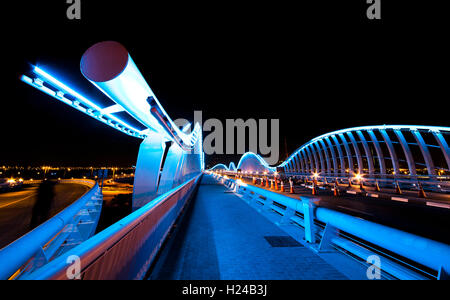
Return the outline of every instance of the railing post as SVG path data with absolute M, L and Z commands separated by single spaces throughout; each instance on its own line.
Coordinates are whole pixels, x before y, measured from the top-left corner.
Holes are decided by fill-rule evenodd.
M 305 236 L 305 238 L 306 242 L 311 243 L 316 243 L 315 233 L 314 216 L 314 211 L 316 206 L 314 202 L 315 198 L 308 197 L 304 196 L 301 197 L 304 218 Z

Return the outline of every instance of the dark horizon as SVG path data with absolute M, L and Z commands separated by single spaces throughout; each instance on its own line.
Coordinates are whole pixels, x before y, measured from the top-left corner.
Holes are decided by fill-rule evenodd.
M 430 11 L 418 4 L 383 3 L 383 20 L 371 22 L 365 18 L 366 1 L 357 4 L 332 1 L 306 2 L 300 9 L 286 5 L 277 7 L 260 5 L 238 6 L 210 6 L 206 13 L 194 5 L 173 6 L 116 4 L 104 1 L 93 3 L 83 2 L 83 15 L 80 21 L 68 21 L 65 16 L 66 3 L 53 5 L 36 2 L 11 6 L 7 27 L 18 27 L 19 31 L 5 33 L 10 50 L 7 56 L 6 85 L 14 97 L 3 99 L 0 116 L 4 125 L 1 139 L 0 164 L 39 165 L 46 164 L 72 166 L 107 165 L 130 166 L 135 164 L 140 140 L 124 135 L 21 82 L 18 77 L 29 70 L 29 64 L 38 64 L 52 70 L 81 93 L 102 103 L 106 97 L 82 77 L 79 68 L 79 61 L 84 51 L 96 42 L 115 39 L 126 47 L 149 84 L 172 119 L 183 118 L 193 120 L 193 110 L 203 110 L 203 119 L 280 118 L 280 159 L 316 136 L 339 129 L 364 125 L 401 124 L 449 126 L 448 115 L 444 113 L 445 78 L 436 69 L 448 70 L 448 48 L 443 37 L 448 24 L 439 18 L 428 18 Z M 206 158 L 206 163 L 211 166 L 218 162 L 238 162 L 239 156 L 212 155 Z M 419 17 L 427 22 L 415 23 Z

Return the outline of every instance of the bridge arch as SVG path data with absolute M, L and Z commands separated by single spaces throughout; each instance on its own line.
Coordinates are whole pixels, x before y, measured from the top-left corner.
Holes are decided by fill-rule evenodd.
M 450 175 L 450 153 L 448 143 L 450 139 L 450 127 L 402 125 L 380 125 L 378 126 L 368 126 L 349 128 L 328 133 L 315 138 L 300 147 L 278 167 L 283 168 L 285 173 L 295 173 L 309 175 L 316 172 L 322 175 L 348 175 L 357 173 L 372 176 L 384 176 L 388 175 L 407 176 L 427 175 L 429 176 Z

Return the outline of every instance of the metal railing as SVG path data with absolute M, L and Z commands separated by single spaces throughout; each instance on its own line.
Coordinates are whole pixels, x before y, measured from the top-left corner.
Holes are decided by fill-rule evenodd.
M 331 186 L 336 181 L 341 184 L 349 184 L 358 185 L 361 183 L 366 186 L 373 186 L 377 185 L 382 189 L 395 189 L 397 184 L 406 189 L 407 190 L 418 191 L 421 187 L 429 191 L 437 193 L 446 194 L 450 193 L 450 176 L 438 176 L 418 175 L 414 176 L 404 175 L 384 175 L 370 176 L 366 174 L 358 176 L 339 176 L 316 174 L 292 173 L 265 173 L 226 171 L 218 171 L 216 173 L 233 177 L 252 178 L 266 178 L 271 179 L 286 180 L 290 177 L 297 180 L 305 180 Z
M 259 204 L 262 210 L 275 212 L 282 217 L 278 224 L 296 224 L 305 230 L 305 239 L 317 251 L 325 251 L 330 247 L 348 253 L 364 262 L 371 255 L 375 254 L 385 257 L 382 270 L 396 278 L 403 279 L 417 279 L 436 278 L 443 279 L 450 270 L 450 246 L 446 244 L 435 241 L 396 229 L 322 207 L 318 207 L 314 204 L 315 198 L 302 196 L 298 199 L 293 198 L 243 183 L 214 173 L 213 176 L 248 202 L 255 202 Z
M 0 280 L 21 278 L 33 272 L 82 242 L 94 234 L 100 215 L 102 204 L 102 195 L 98 185 L 95 181 L 83 179 L 70 179 L 66 180 L 61 180 L 61 183 L 74 183 L 88 186 L 91 189 L 69 206 L 39 226 L 0 250 Z
M 201 174 L 187 182 L 156 198 L 149 203 L 102 231 L 83 243 L 73 248 L 46 265 L 21 279 L 68 279 L 67 273 L 72 265 L 70 258 L 75 257 L 79 258 L 80 269 L 78 274 L 80 279 L 94 279 L 98 280 L 109 279 L 142 279 L 145 275 L 173 225 L 200 180 Z
M 412 185 L 420 183 L 425 186 L 434 187 L 437 189 L 450 189 L 450 176 L 446 176 L 414 175 L 394 175 L 390 174 L 380 175 L 374 175 L 362 174 L 358 176 L 354 174 L 345 176 L 338 176 L 318 174 L 316 175 L 312 174 L 308 174 L 288 172 L 281 175 L 287 177 L 293 177 L 302 179 L 317 180 L 332 182 L 335 180 L 346 182 L 350 181 L 359 183 L 360 180 L 364 183 L 369 183 L 373 184 L 376 182 L 390 186 L 397 182 Z

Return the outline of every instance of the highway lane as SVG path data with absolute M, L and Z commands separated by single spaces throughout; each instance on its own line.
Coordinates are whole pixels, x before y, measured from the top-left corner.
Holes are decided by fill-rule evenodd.
M 320 189 L 318 191 L 319 195 L 315 196 L 319 199 L 318 206 L 325 207 L 368 220 L 422 236 L 435 240 L 450 244 L 450 209 L 426 206 L 417 202 L 411 202 L 407 203 L 385 199 L 349 194 L 345 193 L 345 187 L 341 186 L 342 191 L 339 197 L 333 196 L 333 191 Z M 295 195 L 289 194 L 289 185 L 285 184 L 286 191 L 284 195 L 298 199 L 300 195 L 306 195 L 311 196 L 311 189 L 300 185 L 295 186 Z M 252 184 L 252 179 L 243 179 L 248 184 Z M 258 187 L 268 189 L 259 185 L 255 185 Z
M 4 193 L 0 193 L 0 249 L 7 245 L 31 230 L 49 218 L 53 216 L 75 201 L 82 195 L 90 189 L 86 186 L 77 184 L 55 184 L 53 196 L 49 201 L 45 201 L 46 205 L 41 205 L 42 199 L 38 203 L 38 185 L 28 186 L 19 191 Z

